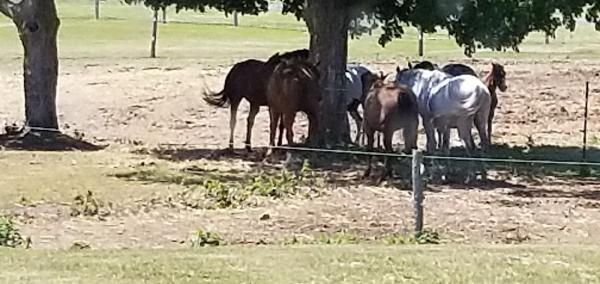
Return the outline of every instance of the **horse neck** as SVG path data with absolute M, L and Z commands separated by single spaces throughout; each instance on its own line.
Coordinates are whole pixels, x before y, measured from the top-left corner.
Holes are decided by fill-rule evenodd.
M 493 71 L 486 77 L 485 82 L 486 86 L 487 86 L 489 91 L 492 96 L 496 96 L 496 92 L 497 86 L 494 79 L 494 75 Z

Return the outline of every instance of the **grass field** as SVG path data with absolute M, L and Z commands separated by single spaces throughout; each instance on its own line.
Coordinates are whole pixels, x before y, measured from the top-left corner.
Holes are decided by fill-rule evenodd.
M 102 20 L 94 21 L 92 1 L 57 0 L 61 24 L 59 43 L 61 62 L 58 102 L 61 127 L 71 134 L 75 130 L 85 133 L 88 141 L 111 146 L 99 152 L 63 152 L 59 153 L 0 150 L 0 216 L 13 217 L 23 236 L 31 237 L 33 250 L 0 250 L 0 282 L 9 283 L 169 283 L 600 283 L 600 252 L 596 245 L 600 239 L 600 193 L 597 178 L 580 178 L 571 169 L 554 172 L 548 168 L 511 169 L 490 165 L 491 180 L 474 188 L 457 185 L 431 185 L 426 194 L 425 227 L 440 233 L 441 246 L 384 246 L 372 241 L 412 230 L 412 198 L 402 182 L 377 185 L 361 178 L 364 160 L 351 159 L 337 161 L 321 156 L 315 162 L 337 164 L 332 168 L 314 164 L 320 187 L 317 197 L 295 196 L 262 200 L 255 205 L 210 210 L 197 208 L 195 202 L 212 181 L 225 187 L 213 186 L 230 198 L 229 184 L 270 188 L 274 186 L 254 181 L 255 176 L 278 177 L 281 173 L 281 162 L 262 162 L 263 147 L 252 153 L 223 154 L 220 150 L 228 137 L 228 111 L 209 108 L 199 97 L 204 88 L 220 89 L 230 64 L 246 58 L 266 58 L 275 52 L 305 47 L 309 39 L 302 21 L 273 12 L 258 16 L 241 16 L 239 28 L 221 13 L 168 12 L 169 23 L 159 25 L 158 59 L 148 59 L 151 11 L 141 6 L 125 6 L 114 0 L 102 1 Z M 578 160 L 582 112 L 582 85 L 585 80 L 592 82 L 590 133 L 592 144 L 598 144 L 600 92 L 600 35 L 590 24 L 580 24 L 574 34 L 561 30 L 548 46 L 539 32 L 531 35 L 521 47 L 521 53 L 482 51 L 475 56 L 479 61 L 466 61 L 461 48 L 443 32 L 426 36 L 426 57 L 439 61 L 460 60 L 471 63 L 478 71 L 488 71 L 490 58 L 503 63 L 508 69 L 509 91 L 502 96 L 494 135 L 498 156 Z M 0 123 L 20 122 L 23 118 L 22 51 L 13 24 L 0 15 Z M 416 58 L 417 36 L 411 27 L 405 36 L 384 48 L 377 45 L 377 34 L 350 41 L 350 61 L 364 62 L 389 73 L 408 56 Z M 335 236 L 338 232 L 367 241 L 354 245 L 279 246 L 287 237 Z M 218 232 L 230 246 L 192 249 L 187 245 L 199 229 Z M 72 216 L 77 196 L 84 196 L 91 191 L 103 214 L 93 212 L 84 216 Z M 253 142 L 258 147 L 266 145 L 268 114 L 259 113 Z M 242 142 L 247 107 L 241 106 L 235 143 Z M 75 243 L 88 243 L 93 250 L 67 250 Z M 595 160 L 600 152 L 592 148 L 589 155 Z M 264 246 L 241 245 L 267 242 Z
M 232 247 L 183 250 L 149 251 L 40 251 L 0 250 L 0 260 L 3 264 L 0 281 L 7 283 L 47 283 L 50 278 L 52 283 L 155 283 L 378 283 L 593 283 L 600 281 L 600 253 L 597 247 L 531 247 L 527 246 L 469 247 L 456 246 L 440 247 L 397 247 L 356 245 L 347 246 L 254 247 Z

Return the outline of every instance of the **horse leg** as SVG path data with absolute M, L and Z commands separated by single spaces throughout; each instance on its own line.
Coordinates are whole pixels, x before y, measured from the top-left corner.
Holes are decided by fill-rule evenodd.
M 238 107 L 239 105 L 239 101 L 235 102 L 231 102 L 230 113 L 230 129 L 229 150 L 233 151 L 234 146 L 234 135 L 236 124 Z
M 383 139 L 385 151 L 388 153 L 393 153 L 392 141 L 394 132 L 391 130 L 386 130 L 384 133 L 384 139 Z M 384 162 L 385 164 L 385 172 L 380 179 L 379 182 L 382 182 L 385 178 L 393 176 L 392 175 L 392 158 L 385 156 Z
M 284 131 L 285 127 L 284 129 L 283 119 L 280 119 L 278 123 L 279 125 L 279 135 L 277 144 L 278 146 L 282 146 L 283 135 Z
M 459 118 L 457 122 L 457 126 L 459 134 L 459 136 L 464 144 L 467 156 L 471 157 L 471 150 L 472 150 L 474 146 L 471 142 L 472 139 L 471 134 L 472 124 L 470 119 L 466 118 L 462 117 L 464 118 Z
M 442 131 L 442 135 L 440 139 L 442 139 L 442 146 L 441 148 L 446 156 L 448 156 L 450 153 L 450 138 L 451 128 L 446 125 L 446 126 L 443 127 Z
M 436 149 L 436 144 L 435 129 L 434 129 L 432 121 L 428 118 L 423 118 L 423 125 L 426 133 L 427 143 L 427 150 L 430 154 L 434 154 Z
M 374 137 L 374 131 L 370 129 L 367 125 L 364 125 L 364 135 L 367 140 L 366 144 L 366 148 L 367 152 L 371 152 L 373 151 Z M 368 158 L 368 166 L 363 176 L 364 178 L 368 178 L 369 177 L 372 170 L 372 162 L 373 156 L 369 155 Z
M 356 132 L 357 130 L 356 136 L 355 143 L 360 143 L 361 132 L 362 118 L 358 112 L 358 103 L 353 102 L 350 106 L 348 110 L 351 116 L 354 120 L 356 124 Z
M 280 119 L 281 115 L 281 114 L 274 111 L 275 110 L 269 109 L 270 115 L 270 129 L 269 146 L 274 146 L 275 144 L 275 137 L 278 123 Z
M 495 114 L 495 108 L 491 108 L 488 119 L 488 130 L 487 128 L 488 137 L 490 145 L 491 145 L 492 133 L 492 127 L 493 121 Z
M 260 106 L 256 104 L 251 104 L 250 107 L 250 111 L 247 120 L 247 131 L 246 136 L 245 147 L 248 152 L 251 152 L 251 143 L 252 129 L 254 124 L 255 118 L 259 111 L 260 110 Z
M 413 150 L 418 148 L 417 144 L 418 138 L 418 119 L 409 122 L 403 129 L 404 149 L 404 153 L 407 154 L 411 154 Z
M 283 115 L 283 121 L 286 131 L 286 137 L 288 144 L 288 146 L 292 146 L 294 145 L 293 138 L 294 135 L 293 130 L 293 126 L 295 118 L 296 113 L 287 113 Z
M 488 119 L 490 118 L 490 114 L 483 112 L 481 112 L 477 114 L 475 121 L 475 123 L 476 127 L 480 136 L 482 153 L 483 152 L 484 152 L 489 148 L 490 142 L 490 136 L 488 136 L 489 131 L 487 123 L 488 124 L 489 123 Z

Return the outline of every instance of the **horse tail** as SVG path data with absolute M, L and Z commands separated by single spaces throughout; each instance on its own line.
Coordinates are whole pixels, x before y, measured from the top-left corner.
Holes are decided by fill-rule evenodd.
M 229 105 L 230 101 L 229 97 L 226 92 L 224 88 L 222 91 L 217 93 L 205 92 L 203 97 L 204 101 L 208 103 L 210 105 L 217 107 L 225 107 Z

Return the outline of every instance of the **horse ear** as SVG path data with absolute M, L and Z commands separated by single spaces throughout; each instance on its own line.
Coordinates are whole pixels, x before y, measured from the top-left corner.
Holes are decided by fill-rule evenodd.
M 409 61 L 408 66 L 409 69 L 413 69 L 413 66 L 411 62 L 410 63 Z
M 396 72 L 398 73 L 402 72 L 401 71 L 400 67 L 398 66 L 397 65 Z

